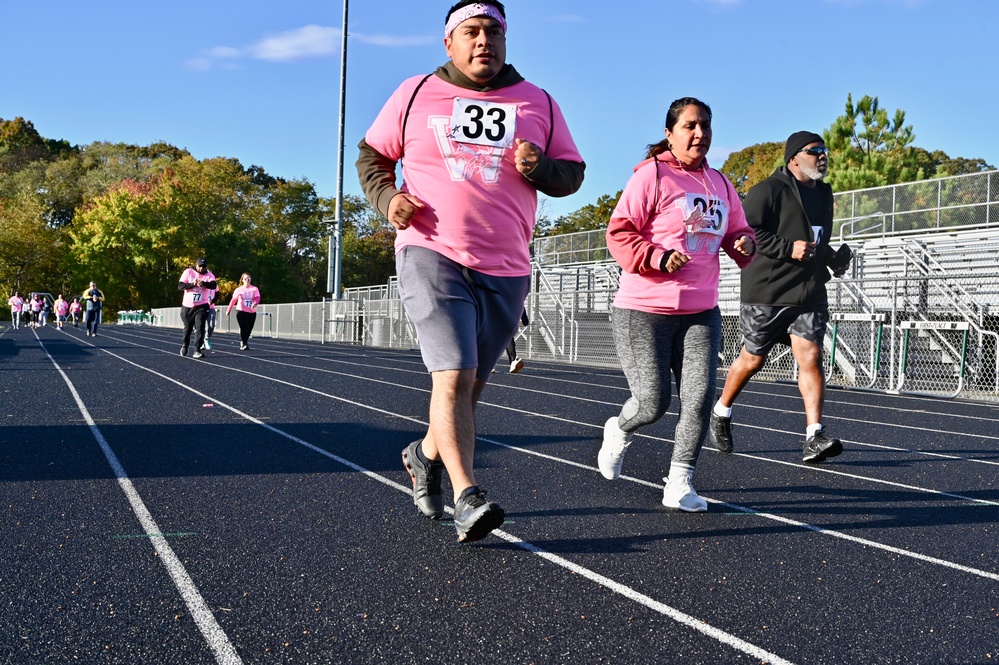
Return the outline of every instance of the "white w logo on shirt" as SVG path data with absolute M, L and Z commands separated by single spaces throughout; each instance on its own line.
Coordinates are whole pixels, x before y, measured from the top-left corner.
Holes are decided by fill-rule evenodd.
M 447 166 L 452 181 L 467 181 L 479 175 L 485 183 L 495 183 L 499 180 L 503 149 L 468 145 L 453 141 L 449 135 L 450 116 L 429 116 L 428 127 L 432 129 L 441 155 Z

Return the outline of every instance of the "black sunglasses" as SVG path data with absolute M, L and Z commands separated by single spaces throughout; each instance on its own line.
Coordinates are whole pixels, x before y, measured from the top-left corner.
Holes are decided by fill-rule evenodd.
M 819 156 L 828 154 L 828 148 L 824 146 L 816 147 L 803 149 L 798 152 L 804 152 L 809 155 L 818 157 Z

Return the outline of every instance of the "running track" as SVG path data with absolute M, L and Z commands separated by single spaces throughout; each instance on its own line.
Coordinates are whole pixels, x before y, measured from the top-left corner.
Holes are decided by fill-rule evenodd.
M 753 382 L 735 407 L 736 455 L 703 451 L 694 484 L 711 505 L 705 514 L 668 513 L 659 503 L 677 409 L 634 440 L 619 481 L 605 481 L 594 466 L 602 424 L 628 396 L 620 372 L 531 362 L 521 375 L 496 374 L 478 409 L 477 479 L 508 512 L 503 530 L 476 544 L 458 545 L 449 519 L 433 523 L 416 515 L 399 451 L 425 429 L 429 382 L 417 352 L 254 338 L 249 353 L 238 352 L 238 337 L 216 332 L 215 349 L 202 361 L 179 357 L 180 331 L 137 326 L 105 326 L 95 339 L 76 329 L 11 330 L 0 329 L 0 497 L 4 514 L 0 532 L 0 663 L 739 663 L 999 663 L 999 408 L 988 405 L 834 390 L 827 395 L 826 425 L 848 448 L 835 462 L 813 468 L 800 463 L 801 404 L 795 386 Z

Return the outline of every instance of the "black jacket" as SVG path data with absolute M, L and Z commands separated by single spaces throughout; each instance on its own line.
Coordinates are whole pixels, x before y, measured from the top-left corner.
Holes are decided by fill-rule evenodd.
M 781 167 L 765 180 L 751 187 L 743 204 L 748 223 L 755 230 L 758 246 L 757 255 L 753 262 L 741 271 L 741 303 L 749 305 L 821 305 L 827 302 L 825 284 L 832 277 L 827 263 L 834 255 L 829 246 L 833 216 L 833 194 L 830 185 L 820 181 L 816 183 L 823 198 L 823 214 L 821 220 L 808 220 L 794 178 L 785 167 Z M 794 241 L 799 240 L 813 240 L 812 225 L 823 227 L 823 233 L 812 261 L 802 262 L 791 258 Z

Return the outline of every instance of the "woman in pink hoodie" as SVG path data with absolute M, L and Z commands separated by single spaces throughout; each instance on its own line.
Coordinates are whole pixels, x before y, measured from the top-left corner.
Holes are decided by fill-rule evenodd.
M 607 420 L 597 465 L 606 479 L 617 479 L 634 430 L 657 421 L 666 413 L 671 401 L 670 373 L 674 375 L 682 405 L 676 427 L 674 448 L 662 500 L 665 507 L 690 512 L 706 512 L 708 503 L 695 492 L 692 482 L 694 467 L 704 441 L 715 391 L 717 360 L 721 342 L 722 321 L 718 304 L 719 252 L 723 250 L 741 267 L 749 264 L 756 251 L 755 234 L 747 224 L 738 195 L 724 175 L 708 166 L 705 158 L 711 143 L 711 109 L 694 97 L 675 100 L 666 114 L 665 139 L 649 147 L 646 159 L 635 168 L 607 227 L 608 249 L 624 270 L 612 312 L 612 324 L 620 361 L 632 394 L 618 414 Z

